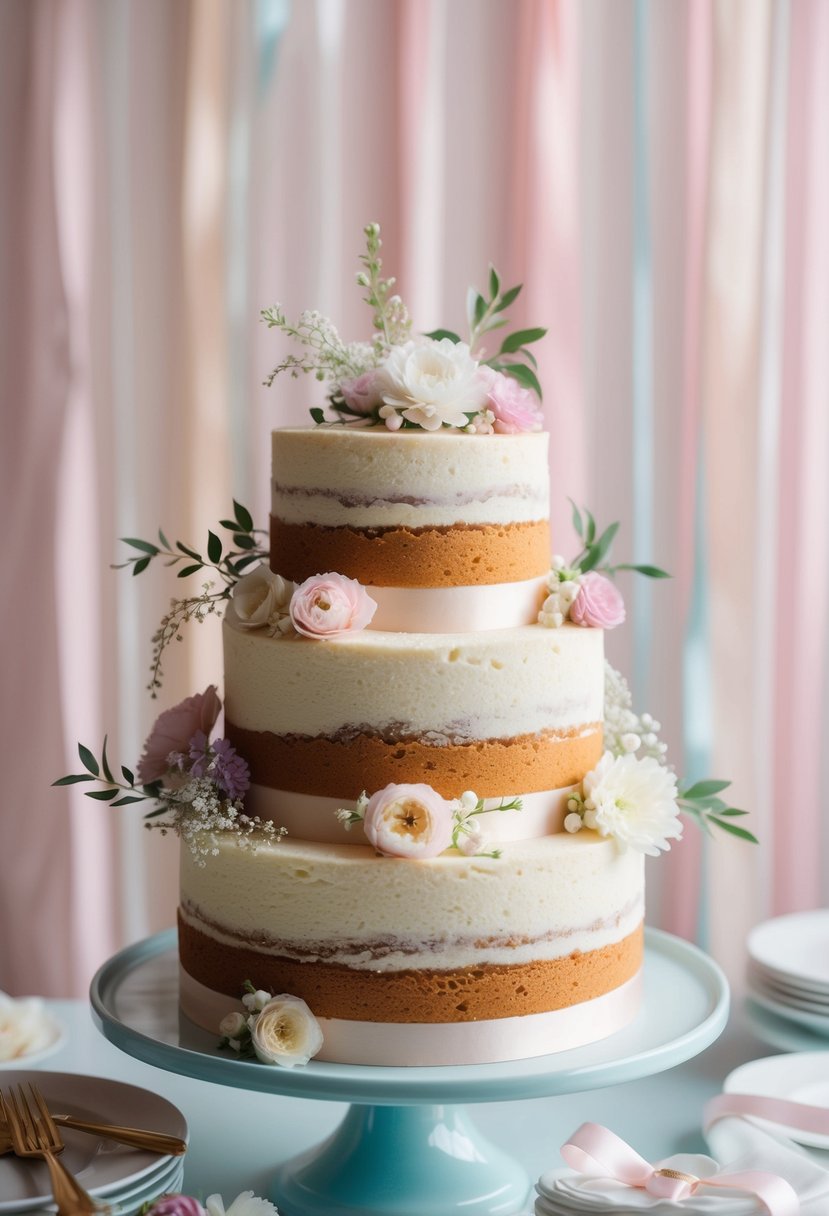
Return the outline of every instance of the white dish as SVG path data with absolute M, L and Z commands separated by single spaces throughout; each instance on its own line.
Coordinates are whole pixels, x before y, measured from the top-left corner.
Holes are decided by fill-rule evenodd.
M 800 1009 L 804 1011 L 829 1020 L 829 1003 L 814 1000 L 810 997 L 805 997 L 780 985 L 755 975 L 750 978 L 749 983 L 750 991 L 759 993 L 789 1008 Z
M 809 1029 L 777 1015 L 762 1007 L 749 996 L 744 1003 L 744 1010 L 749 1029 L 757 1038 L 780 1051 L 791 1052 L 799 1052 L 827 1050 L 826 1041 L 822 1036 Z
M 756 964 L 750 964 L 747 971 L 747 977 L 749 982 L 779 993 L 790 999 L 800 1001 L 808 1001 L 829 1010 L 829 993 L 824 993 L 819 990 L 788 980 L 784 980 L 775 974 Z
M 787 1100 L 826 1108 L 829 1112 L 829 1050 L 791 1053 L 757 1059 L 740 1066 L 726 1077 L 723 1088 L 725 1093 L 740 1093 Z M 816 1148 L 829 1149 L 829 1135 L 783 1127 L 766 1120 L 757 1120 L 803 1145 Z
M 169 1101 L 150 1091 L 104 1078 L 32 1070 L 3 1073 L 2 1087 L 32 1082 L 40 1088 L 53 1111 L 86 1119 L 142 1127 L 187 1139 L 187 1126 L 184 1117 Z M 150 1186 L 170 1173 L 171 1158 L 106 1141 L 85 1133 L 64 1129 L 61 1133 L 66 1147 L 61 1159 L 87 1191 L 116 1199 L 139 1186 Z M 6 1216 L 35 1210 L 52 1199 L 46 1165 L 18 1160 L 11 1155 L 0 1156 L 0 1213 Z
M 779 1017 L 795 1022 L 810 1029 L 825 1038 L 829 1038 L 829 1017 L 823 1014 L 816 1013 L 785 1003 L 754 988 L 749 991 L 750 998 L 758 1005 Z
M 748 934 L 747 945 L 750 957 L 782 981 L 792 980 L 824 994 L 829 994 L 829 909 L 820 909 L 815 911 L 792 914 L 775 918 L 758 925 Z

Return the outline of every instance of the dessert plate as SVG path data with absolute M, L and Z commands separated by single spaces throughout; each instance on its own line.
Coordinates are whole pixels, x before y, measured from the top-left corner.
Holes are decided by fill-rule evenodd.
M 779 995 L 795 1003 L 803 1001 L 808 1002 L 829 1011 L 829 995 L 790 981 L 783 981 L 773 974 L 757 966 L 750 966 L 748 970 L 748 979 L 750 984 L 757 986 L 768 991 L 773 995 Z
M 791 914 L 772 919 L 757 926 L 748 934 L 747 944 L 749 956 L 769 973 L 784 983 L 792 981 L 824 995 L 829 995 L 829 908 Z
M 754 987 L 749 993 L 750 999 L 758 1005 L 779 1017 L 790 1020 L 808 1028 L 824 1037 L 829 1037 L 829 1016 L 817 1013 L 785 1003 L 768 995 Z
M 737 1093 L 788 1100 L 829 1109 L 829 1051 L 817 1051 L 784 1054 L 757 1059 L 738 1067 L 726 1077 L 723 1087 L 725 1093 Z M 783 1127 L 770 1121 L 757 1119 L 757 1121 L 803 1145 L 823 1149 L 829 1149 L 829 1135 Z
M 790 1008 L 799 1009 L 827 1019 L 829 1022 L 829 1003 L 802 996 L 760 977 L 753 977 L 750 981 L 750 990 L 766 996 L 782 1005 Z
M 39 1086 L 52 1110 L 85 1119 L 143 1127 L 187 1139 L 187 1124 L 180 1111 L 160 1095 L 134 1086 L 98 1077 L 30 1070 L 3 1073 L 2 1083 L 4 1087 L 31 1082 Z M 132 1148 L 69 1129 L 61 1129 L 65 1145 L 62 1161 L 88 1192 L 117 1201 L 133 1192 L 140 1194 L 146 1189 L 151 1199 L 156 1182 L 161 1188 L 175 1176 L 170 1157 Z M 46 1165 L 22 1161 L 9 1154 L 0 1157 L 0 1214 L 30 1212 L 52 1201 Z M 173 1164 L 180 1165 L 182 1160 L 176 1157 Z

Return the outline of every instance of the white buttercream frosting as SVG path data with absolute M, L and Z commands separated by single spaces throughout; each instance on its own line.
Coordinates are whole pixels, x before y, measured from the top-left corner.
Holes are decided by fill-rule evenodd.
M 219 840 L 217 855 L 200 867 L 185 848 L 181 853 L 182 913 L 186 921 L 209 936 L 229 944 L 243 942 L 284 955 L 380 971 L 414 968 L 454 969 L 487 964 L 505 965 L 555 959 L 612 945 L 635 931 L 643 917 L 644 867 L 640 853 L 620 851 L 613 842 L 582 833 L 578 838 L 562 834 L 528 842 L 505 843 L 500 859 L 447 854 L 426 863 L 378 856 L 367 846 L 322 845 L 287 839 L 278 844 L 264 843 L 256 853 L 238 849 L 233 840 Z
M 475 435 L 408 433 L 401 435 L 379 429 L 364 430 L 335 427 L 323 430 L 285 429 L 272 432 L 272 515 L 285 523 L 363 528 L 451 526 L 458 523 L 499 524 L 546 520 L 549 512 L 548 435 L 541 433 L 506 435 Z
M 578 730 L 602 720 L 604 676 L 602 632 L 568 625 L 554 631 L 536 625 L 466 634 L 402 634 L 369 630 L 322 640 L 276 636 L 240 629 L 231 604 L 224 621 L 225 713 L 237 727 L 280 734 L 331 735 L 351 726 L 415 736 L 436 744 L 473 739 L 510 738 L 524 734 Z

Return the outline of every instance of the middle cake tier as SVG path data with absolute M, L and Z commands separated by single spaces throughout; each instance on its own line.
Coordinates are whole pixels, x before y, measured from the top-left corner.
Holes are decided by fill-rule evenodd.
M 390 783 L 425 782 L 449 799 L 471 790 L 484 799 L 562 792 L 580 780 L 601 756 L 604 672 L 602 631 L 568 626 L 553 631 L 538 625 L 468 634 L 401 634 L 368 630 L 321 641 L 296 637 L 273 637 L 241 627 L 231 606 L 224 621 L 226 734 L 251 767 L 252 790 L 247 803 L 250 812 L 281 822 L 287 794 L 348 804 L 363 791 L 376 791 Z M 295 820 L 288 824 L 291 835 L 328 840 Z M 311 817 L 324 811 L 332 823 L 334 805 L 311 802 L 307 809 Z M 558 829 L 548 818 L 540 832 L 519 830 L 518 835 L 535 835 Z

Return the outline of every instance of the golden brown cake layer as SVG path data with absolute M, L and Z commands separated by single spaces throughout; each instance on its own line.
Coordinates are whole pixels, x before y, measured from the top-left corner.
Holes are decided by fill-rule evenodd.
M 643 928 L 614 944 L 589 952 L 513 966 L 484 966 L 453 971 L 419 970 L 384 972 L 361 970 L 316 961 L 304 963 L 259 952 L 252 948 L 221 943 L 193 928 L 179 916 L 179 953 L 184 970 L 195 980 L 209 988 L 237 999 L 248 979 L 255 987 L 302 997 L 317 1017 L 396 1023 L 463 1022 L 526 1015 L 565 1008 L 597 997 L 622 985 L 636 974 L 643 960 Z
M 340 739 L 329 737 L 282 736 L 243 729 L 226 720 L 225 734 L 250 765 L 252 783 L 277 789 L 329 797 L 356 798 L 363 790 L 376 791 L 390 783 L 426 782 L 446 798 L 455 798 L 471 788 L 482 798 L 497 797 L 510 790 L 525 793 L 556 789 L 578 783 L 602 755 L 602 726 L 595 722 L 574 730 L 432 746 L 416 738 L 388 739 L 366 733 L 348 734 Z
M 550 568 L 550 529 L 547 520 L 492 525 L 458 524 L 446 527 L 410 528 L 401 527 L 365 529 L 285 523 L 271 515 L 270 565 L 273 571 L 298 583 L 314 575 L 334 571 L 356 579 L 364 585 L 399 587 L 449 587 L 516 582 L 542 575 Z

